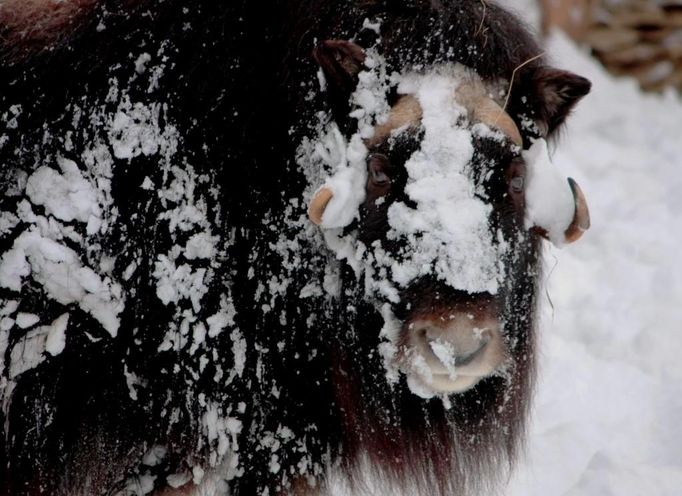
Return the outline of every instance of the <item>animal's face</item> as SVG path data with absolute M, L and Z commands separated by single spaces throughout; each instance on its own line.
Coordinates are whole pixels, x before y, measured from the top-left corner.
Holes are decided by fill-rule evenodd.
M 401 324 L 396 338 L 398 367 L 406 374 L 413 391 L 428 396 L 437 393 L 461 392 L 472 387 L 481 379 L 502 371 L 510 354 L 505 339 L 499 284 L 505 284 L 507 262 L 523 235 L 524 196 L 523 191 L 525 168 L 520 151 L 520 135 L 512 119 L 491 101 L 485 101 L 483 84 L 453 81 L 449 85 L 446 81 L 431 81 L 419 90 L 423 99 L 434 98 L 439 90 L 444 92 L 438 102 L 426 102 L 424 110 L 417 94 L 402 95 L 391 108 L 386 122 L 375 127 L 373 136 L 367 140 L 365 199 L 359 210 L 358 243 L 373 252 L 372 262 L 386 268 L 383 277 L 397 282 L 398 298 L 392 307 Z M 499 111 L 481 115 L 482 107 L 487 106 Z
M 558 200 L 545 198 L 551 191 L 528 198 L 528 191 L 542 189 L 545 171 L 537 164 L 549 164 L 543 139 L 533 146 L 534 153 L 524 152 L 520 129 L 496 100 L 505 95 L 492 83 L 485 83 L 465 67 L 448 64 L 423 71 L 394 74 L 390 84 L 393 100 L 373 122 L 370 130 L 361 126 L 347 153 L 349 166 L 341 169 L 313 198 L 310 209 L 311 219 L 325 227 L 346 227 L 338 236 L 346 245 L 336 253 L 350 261 L 364 280 L 367 295 L 384 305 L 385 318 L 393 323 L 384 327 L 386 366 L 403 372 L 413 392 L 425 397 L 468 390 L 485 377 L 503 373 L 513 359 L 510 343 L 518 337 L 507 332 L 507 310 L 528 253 L 534 250 L 533 237 L 540 233 L 556 235 L 558 223 L 560 242 L 573 240 L 588 226 L 584 201 L 573 183 L 561 181 Z M 354 97 L 357 104 L 369 100 L 371 105 L 358 114 L 363 118 L 377 107 L 362 79 Z M 349 226 L 335 211 L 353 209 L 353 198 L 362 198 L 357 208 L 356 223 Z M 544 204 L 551 220 L 544 224 L 535 222 L 544 216 L 528 215 Z M 352 193 L 365 186 L 360 195 Z

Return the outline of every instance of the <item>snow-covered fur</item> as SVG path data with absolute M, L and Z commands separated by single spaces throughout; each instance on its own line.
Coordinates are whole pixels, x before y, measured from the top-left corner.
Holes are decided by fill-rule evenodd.
M 534 376 L 534 318 L 538 240 L 534 234 L 519 235 L 512 245 L 498 299 L 512 362 L 506 374 L 489 377 L 462 394 L 425 399 L 412 392 L 403 377 L 391 383 L 379 349 L 386 320 L 382 305 L 348 263 L 340 261 L 305 213 L 315 179 L 300 164 L 323 127 L 335 120 L 345 139 L 357 128 L 350 95 L 357 81 L 354 64 L 345 65 L 339 80 L 321 76 L 311 51 L 322 40 L 348 40 L 382 54 L 388 73 L 430 69 L 435 64 L 464 64 L 486 81 L 512 81 L 507 108 L 525 140 L 551 134 L 590 84 L 546 67 L 532 38 L 507 12 L 480 0 L 224 1 L 149 0 L 126 10 L 109 1 L 87 6 L 87 19 L 48 50 L 35 50 L 0 67 L 0 397 L 0 495 L 170 494 L 176 486 L 189 494 L 208 479 L 214 494 L 244 495 L 325 493 L 329 479 L 361 491 L 369 476 L 382 487 L 408 487 L 411 495 L 475 494 L 504 480 L 522 441 Z M 413 304 L 436 309 L 444 300 L 462 304 L 467 296 L 428 278 L 406 288 L 390 311 L 400 320 Z M 504 163 L 511 148 L 485 138 L 476 142 L 472 163 Z M 385 238 L 382 215 L 346 227 L 368 242 Z M 504 201 L 495 207 L 497 226 L 511 236 L 522 232 L 515 211 Z M 64 26 L 72 14 L 65 5 L 63 18 L 36 17 L 36 26 Z M 5 37 L 3 54 L 13 53 L 17 37 Z M 504 199 L 506 186 L 501 178 L 493 196 Z

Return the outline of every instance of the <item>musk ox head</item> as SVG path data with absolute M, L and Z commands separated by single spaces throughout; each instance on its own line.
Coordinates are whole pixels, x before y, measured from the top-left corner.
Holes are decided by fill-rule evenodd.
M 505 463 L 513 463 L 525 426 L 534 377 L 536 290 L 540 275 L 539 248 L 543 238 L 560 246 L 577 240 L 590 225 L 585 198 L 576 183 L 552 167 L 546 144 L 576 102 L 590 90 L 589 81 L 530 59 L 528 71 L 514 72 L 502 55 L 499 72 L 461 65 L 461 58 L 444 56 L 417 63 L 400 49 L 400 37 L 388 32 L 388 42 L 364 49 L 349 41 L 329 40 L 318 43 L 313 55 L 321 68 L 320 80 L 330 102 L 330 118 L 321 120 L 316 136 L 301 155 L 310 184 L 308 218 L 321 228 L 327 246 L 346 267 L 341 298 L 356 316 L 348 325 L 352 343 L 337 362 L 337 398 L 344 420 L 344 458 L 357 470 L 357 460 L 368 460 L 384 479 L 412 485 L 414 494 L 477 494 L 486 485 L 504 479 Z
M 383 308 L 384 320 L 382 351 L 389 377 L 396 382 L 399 371 L 405 374 L 410 390 L 423 398 L 467 391 L 483 379 L 495 375 L 506 376 L 514 366 L 514 336 L 509 306 L 524 271 L 534 272 L 528 256 L 536 251 L 534 240 L 539 234 L 560 245 L 577 240 L 589 226 L 589 215 L 583 194 L 573 180 L 563 178 L 550 164 L 541 123 L 523 123 L 536 134 L 524 132 L 504 109 L 510 82 L 481 79 L 475 72 L 459 64 L 448 63 L 426 67 L 388 68 L 381 56 L 349 42 L 334 40 L 320 43 L 314 52 L 332 96 L 346 93 L 352 103 L 351 116 L 358 120 L 357 131 L 346 139 L 332 123 L 319 139 L 318 153 L 332 169 L 325 183 L 314 194 L 309 205 L 309 218 L 324 229 L 328 245 L 354 268 L 356 276 L 364 282 L 365 296 Z M 557 74 L 571 89 L 553 97 L 556 101 L 572 93 L 572 104 L 589 89 L 589 83 L 575 75 Z

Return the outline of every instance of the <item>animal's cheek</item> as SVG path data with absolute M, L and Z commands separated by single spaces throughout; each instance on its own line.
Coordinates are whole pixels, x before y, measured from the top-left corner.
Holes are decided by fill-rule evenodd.
M 368 246 L 377 240 L 385 240 L 386 234 L 390 228 L 387 214 L 388 206 L 383 204 L 366 203 L 361 206 L 360 213 L 359 240 Z
M 473 387 L 482 379 L 500 371 L 506 362 L 507 353 L 499 321 L 496 317 L 488 315 L 475 315 L 465 311 L 455 311 L 446 317 L 439 316 L 410 319 L 404 323 L 400 359 L 400 367 L 406 374 L 410 383 L 425 391 L 425 395 L 462 392 Z

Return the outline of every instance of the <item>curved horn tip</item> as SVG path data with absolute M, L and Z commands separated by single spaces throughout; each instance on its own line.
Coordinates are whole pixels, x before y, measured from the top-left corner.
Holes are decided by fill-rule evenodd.
M 566 243 L 571 243 L 577 241 L 590 226 L 590 217 L 586 199 L 584 194 L 576 181 L 571 178 L 567 178 L 572 191 L 575 203 L 575 211 L 573 220 L 567 229 L 564 234 Z
M 331 189 L 327 187 L 322 187 L 316 192 L 311 201 L 308 208 L 308 216 L 311 221 L 318 226 L 322 224 L 322 218 L 327 205 L 334 195 Z

